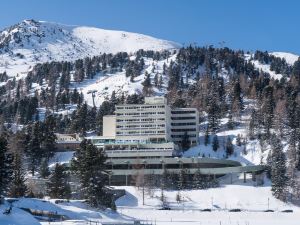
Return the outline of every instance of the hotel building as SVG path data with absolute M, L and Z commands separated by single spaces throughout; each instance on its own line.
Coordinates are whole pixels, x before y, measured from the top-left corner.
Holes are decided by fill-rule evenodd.
M 128 104 L 116 105 L 115 115 L 108 115 L 103 117 L 103 136 L 89 137 L 95 145 L 106 150 L 108 157 L 170 157 L 180 149 L 180 144 L 184 136 L 188 135 L 191 146 L 198 144 L 199 126 L 199 114 L 196 108 L 171 108 L 167 103 L 166 97 L 145 97 L 145 104 Z

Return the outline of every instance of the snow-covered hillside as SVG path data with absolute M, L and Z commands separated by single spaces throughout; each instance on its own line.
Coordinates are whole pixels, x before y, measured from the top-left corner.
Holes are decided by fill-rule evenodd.
M 30 68 L 38 62 L 57 61 L 71 61 L 89 56 L 99 55 L 100 53 L 135 52 L 140 49 L 158 51 L 168 49 L 174 49 L 180 46 L 176 43 L 155 38 L 145 35 L 121 31 L 105 30 L 91 27 L 64 25 L 60 24 L 41 21 L 25 20 L 20 23 L 2 31 L 0 34 L 0 72 L 6 71 L 9 76 L 13 76 L 26 74 Z
M 114 90 L 118 96 L 122 93 L 126 94 L 142 93 L 143 86 L 142 84 L 145 79 L 145 72 L 150 73 L 151 82 L 154 83 L 154 78 L 156 74 L 162 77 L 162 84 L 161 88 L 153 87 L 153 95 L 161 95 L 165 94 L 167 87 L 168 81 L 168 77 L 163 74 L 163 66 L 164 64 L 168 66 L 170 62 L 176 60 L 176 54 L 172 54 L 169 58 L 162 60 L 154 60 L 151 58 L 144 58 L 145 64 L 144 69 L 139 76 L 135 77 L 133 82 L 130 81 L 130 77 L 126 77 L 125 70 L 111 74 L 110 73 L 104 74 L 100 73 L 93 79 L 88 79 L 80 83 L 73 83 L 72 88 L 76 87 L 79 91 L 83 93 L 85 99 L 88 105 L 92 106 L 93 102 L 91 94 L 87 94 L 91 90 L 96 90 L 95 101 L 95 105 L 98 106 L 106 99 L 110 98 L 110 97 Z
M 270 77 L 276 79 L 280 80 L 283 76 L 282 74 L 276 74 L 274 70 L 273 72 L 270 68 L 270 64 L 263 64 L 257 60 L 254 60 L 253 57 L 255 55 L 251 54 L 245 54 L 245 59 L 250 61 L 254 64 L 255 68 L 264 72 L 270 74 Z M 291 66 L 297 61 L 300 56 L 291 53 L 285 52 L 272 52 L 268 54 L 283 59 Z
M 215 134 L 218 139 L 219 143 L 219 147 L 216 152 L 213 150 L 212 143 L 214 135 L 210 135 L 209 142 L 206 146 L 205 143 L 205 130 L 208 122 L 204 122 L 200 124 L 199 145 L 192 147 L 183 153 L 183 157 L 196 157 L 223 158 L 227 158 L 225 149 L 226 143 L 227 138 L 230 138 L 233 144 L 234 148 L 234 153 L 228 157 L 231 160 L 239 161 L 243 166 L 250 165 L 259 165 L 266 162 L 270 150 L 270 146 L 266 146 L 262 147 L 258 139 L 251 140 L 247 139 L 247 141 L 239 146 L 237 142 L 238 136 L 242 139 L 248 137 L 248 130 L 249 124 L 250 114 L 252 110 L 255 106 L 255 102 L 246 98 L 244 102 L 245 107 L 244 111 L 239 119 L 235 118 L 239 121 L 234 129 L 228 129 L 228 118 L 223 118 L 220 124 L 220 128 Z
M 273 52 L 269 54 L 271 55 L 275 55 L 273 56 L 278 57 L 286 60 L 286 61 L 289 65 L 293 65 L 298 59 L 300 56 L 295 54 L 284 52 Z

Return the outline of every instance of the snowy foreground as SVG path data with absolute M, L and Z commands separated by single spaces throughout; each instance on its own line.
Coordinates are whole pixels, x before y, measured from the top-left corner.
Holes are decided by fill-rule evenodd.
M 4 215 L 3 212 L 9 207 L 8 204 L 3 204 L 5 205 L 0 205 L 0 224 L 3 225 L 21 225 L 25 224 L 32 225 L 39 225 L 40 223 L 33 217 L 28 213 L 22 210 L 17 208 L 13 208 L 12 213 L 8 215 Z
M 145 201 L 143 206 L 143 201 L 142 188 L 128 186 L 114 187 L 118 189 L 125 189 L 127 194 L 116 201 L 118 212 L 115 213 L 109 210 L 102 211 L 90 208 L 82 201 L 73 201 L 55 204 L 55 200 L 21 199 L 14 203 L 13 213 L 9 215 L 0 214 L 0 224 L 3 225 L 13 224 L 18 225 L 34 225 L 40 223 L 27 213 L 17 208 L 18 207 L 55 212 L 60 215 L 68 216 L 68 220 L 60 222 L 39 222 L 42 224 L 59 225 L 77 225 L 90 224 L 89 220 L 100 223 L 119 224 L 119 223 L 132 224 L 134 220 L 140 220 L 149 223 L 161 225 L 178 224 L 186 225 L 191 224 L 215 225 L 226 224 L 265 225 L 298 225 L 300 216 L 300 207 L 284 203 L 276 199 L 271 195 L 270 186 L 267 180 L 263 187 L 254 187 L 250 179 L 247 179 L 247 183 L 243 184 L 241 180 L 234 179 L 234 183 L 229 185 L 222 184 L 220 188 L 214 188 L 206 190 L 188 190 L 180 192 L 181 200 L 180 204 L 176 200 L 177 191 L 164 191 L 165 201 L 172 210 L 159 210 L 162 206 L 160 189 L 151 190 L 145 189 Z M 240 209 L 242 212 L 228 212 L 232 209 Z M 293 210 L 293 213 L 284 213 L 283 210 Z M 204 209 L 210 209 L 212 212 L 203 212 Z M 274 212 L 263 212 L 268 209 L 274 210 Z M 0 207 L 2 213 L 6 205 Z
M 269 185 L 261 187 L 253 187 L 250 181 L 244 185 L 239 181 L 235 184 L 231 185 L 225 185 L 219 188 L 214 188 L 206 190 L 198 190 L 182 191 L 180 194 L 183 200 L 180 204 L 176 202 L 177 191 L 166 191 L 164 194 L 169 205 L 172 210 L 157 210 L 161 205 L 160 197 L 162 192 L 159 190 L 152 192 L 153 198 L 146 194 L 145 201 L 145 205 L 142 204 L 142 192 L 134 187 L 124 187 L 128 193 L 124 196 L 117 200 L 119 212 L 127 216 L 131 216 L 143 220 L 149 220 L 159 225 L 176 224 L 234 224 L 257 225 L 272 225 L 276 224 L 285 225 L 299 224 L 300 212 L 300 208 L 298 207 L 281 202 L 272 197 Z M 281 211 L 289 209 L 293 209 L 293 213 L 285 213 Z M 275 212 L 264 212 L 268 207 L 268 198 L 269 200 L 269 208 Z M 241 209 L 241 212 L 229 212 L 230 209 Z M 211 212 L 200 212 L 204 209 L 211 209 Z

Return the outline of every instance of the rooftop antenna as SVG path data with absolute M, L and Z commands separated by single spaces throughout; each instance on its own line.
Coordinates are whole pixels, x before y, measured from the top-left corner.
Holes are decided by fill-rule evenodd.
M 90 90 L 86 93 L 88 94 L 92 94 L 93 103 L 93 107 L 95 107 L 95 103 L 94 99 L 95 97 L 95 93 L 98 91 L 96 90 Z

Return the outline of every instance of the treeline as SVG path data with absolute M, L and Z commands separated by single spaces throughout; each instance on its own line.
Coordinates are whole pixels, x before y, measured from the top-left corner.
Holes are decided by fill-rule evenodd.
M 133 176 L 132 178 L 134 181 L 136 186 L 140 187 L 143 186 L 147 187 L 148 189 L 152 189 L 159 188 L 163 190 L 174 190 L 197 189 L 206 189 L 214 187 L 218 187 L 219 185 L 218 181 L 215 176 L 201 174 L 200 169 L 197 170 L 193 175 L 185 168 L 181 168 L 178 174 L 170 172 L 166 168 L 161 175 L 141 175 Z
M 270 70 L 275 72 L 277 74 L 282 74 L 288 76 L 290 76 L 293 71 L 293 66 L 290 66 L 286 61 L 284 58 L 275 57 L 274 55 L 270 55 L 267 51 L 264 52 L 260 51 L 256 51 L 254 55 L 254 59 L 259 61 L 262 64 L 270 64 Z
M 81 187 L 76 193 L 77 198 L 86 199 L 89 204 L 94 207 L 109 207 L 114 210 L 116 209 L 114 196 L 105 186 L 108 176 L 105 172 L 105 166 L 106 156 L 103 150 L 101 151 L 89 141 L 84 140 L 76 151 L 69 168 L 64 165 L 56 163 L 52 171 L 49 170 L 48 163 L 49 158 L 55 149 L 52 145 L 54 143 L 52 134 L 46 136 L 46 130 L 52 128 L 51 123 L 51 118 L 47 125 L 45 124 L 34 123 L 26 132 L 18 132 L 15 134 L 2 133 L 0 137 L 0 196 L 5 196 L 17 198 L 22 197 L 43 197 L 43 193 L 34 193 L 30 185 L 26 180 L 27 175 L 26 171 L 30 169 L 34 176 L 34 172 L 38 171 L 38 177 L 47 179 L 45 189 L 46 194 L 52 198 L 67 199 L 73 198 L 70 183 L 70 173 L 79 180 Z M 42 131 L 42 135 L 37 133 Z M 25 168 L 28 164 L 29 168 Z
M 55 129 L 54 117 L 47 117 L 44 122 L 35 122 L 28 125 L 25 129 L 16 131 L 14 134 L 1 125 L 0 144 L 0 173 L 1 175 L 0 195 L 5 194 L 14 197 L 19 197 L 32 194 L 27 188 L 25 184 L 26 178 L 25 179 L 26 171 L 30 171 L 33 176 L 38 172 L 44 174 L 40 166 L 44 163 L 48 164 L 48 160 L 53 156 L 55 149 L 55 143 L 56 137 L 54 133 Z

